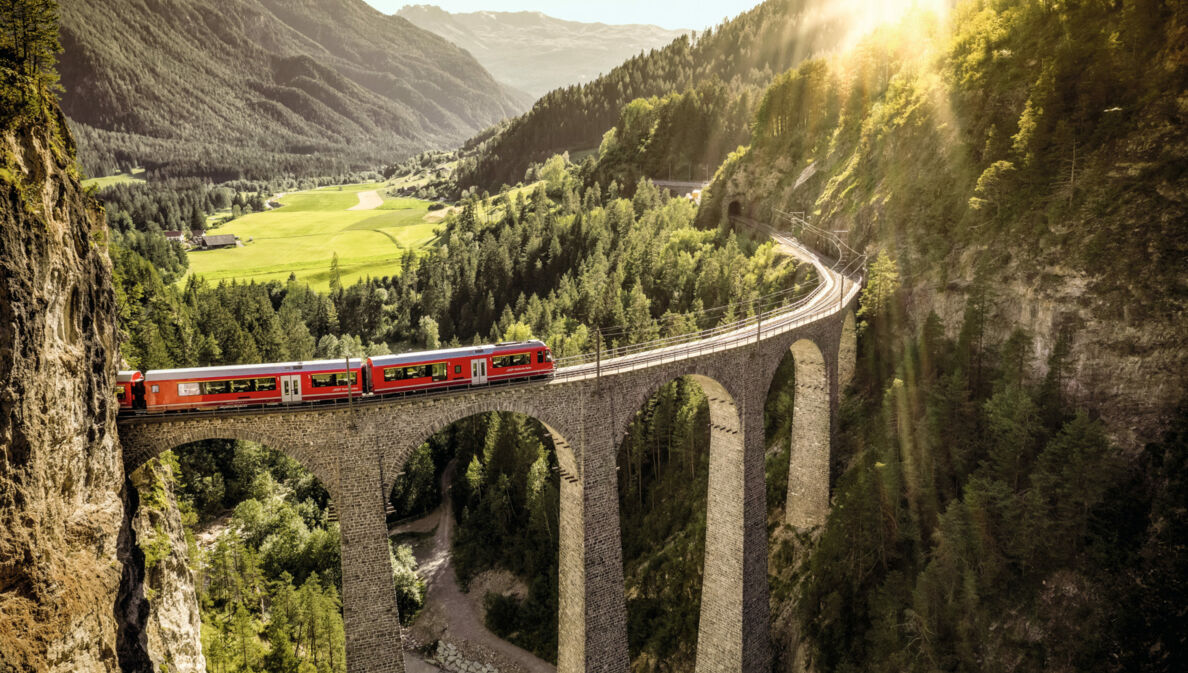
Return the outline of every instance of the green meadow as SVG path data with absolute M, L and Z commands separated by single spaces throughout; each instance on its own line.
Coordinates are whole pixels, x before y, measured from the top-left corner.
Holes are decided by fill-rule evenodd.
M 145 182 L 146 178 L 144 177 L 145 169 L 141 168 L 137 168 L 128 173 L 118 173 L 109 176 L 87 179 L 82 181 L 83 187 L 94 187 L 98 190 L 117 184 L 126 183 Z
M 210 230 L 208 234 L 236 234 L 243 243 L 243 247 L 205 251 L 193 250 L 189 255 L 191 272 L 213 282 L 224 280 L 254 281 L 285 280 L 292 273 L 315 289 L 326 291 L 329 286 L 331 259 L 337 254 L 342 285 L 347 286 L 363 278 L 398 274 L 402 256 L 406 250 L 423 248 L 434 239 L 436 223 L 427 218 L 429 202 L 414 199 L 382 197 L 383 203 L 373 210 L 349 210 L 360 203 L 359 193 L 384 189 L 386 185 L 381 183 L 324 188 L 280 196 L 281 208 L 247 215 Z

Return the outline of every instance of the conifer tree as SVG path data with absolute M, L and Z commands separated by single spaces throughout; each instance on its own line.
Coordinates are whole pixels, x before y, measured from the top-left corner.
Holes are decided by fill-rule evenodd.
M 57 55 L 61 50 L 58 34 L 58 8 L 56 0 L 0 0 L 0 65 L 15 70 L 28 77 L 37 78 L 42 85 L 53 85 L 57 80 L 55 69 Z

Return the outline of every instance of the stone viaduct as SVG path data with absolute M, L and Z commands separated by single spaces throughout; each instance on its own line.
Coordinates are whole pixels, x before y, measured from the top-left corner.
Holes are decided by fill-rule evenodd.
M 802 528 L 822 523 L 829 507 L 829 462 L 839 391 L 854 370 L 853 311 L 860 286 L 814 260 L 827 281 L 804 307 L 725 334 L 657 351 L 561 370 L 554 381 L 327 407 L 303 406 L 121 418 L 118 429 L 128 472 L 162 452 L 199 440 L 218 438 L 255 441 L 295 458 L 321 480 L 337 506 L 341 531 L 342 592 L 348 670 L 354 673 L 402 673 L 404 669 L 399 621 L 389 559 L 384 503 L 407 458 L 418 446 L 452 423 L 483 412 L 516 412 L 539 420 L 552 436 L 560 469 L 559 672 L 600 671 L 627 673 L 629 665 L 616 464 L 617 448 L 643 405 L 663 385 L 679 377 L 691 377 L 703 387 L 710 404 L 710 444 L 706 549 L 696 667 L 698 671 L 765 671 L 769 663 L 764 404 L 780 361 L 790 353 L 796 362 L 793 434 L 786 508 L 788 522 Z

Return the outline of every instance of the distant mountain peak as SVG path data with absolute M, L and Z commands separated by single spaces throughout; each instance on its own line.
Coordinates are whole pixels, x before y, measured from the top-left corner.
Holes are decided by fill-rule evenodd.
M 405 5 L 396 15 L 457 44 L 469 52 L 500 81 L 538 96 L 554 89 L 591 80 L 643 51 L 664 46 L 690 31 L 672 30 L 650 25 L 614 25 L 602 23 L 586 23 L 560 19 L 538 11 L 527 10 L 512 12 L 484 11 L 454 14 L 434 5 Z

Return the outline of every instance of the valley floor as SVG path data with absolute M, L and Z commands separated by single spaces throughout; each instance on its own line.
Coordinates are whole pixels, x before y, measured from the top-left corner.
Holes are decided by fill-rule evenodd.
M 402 259 L 407 251 L 421 249 L 434 239 L 437 220 L 428 210 L 430 202 L 408 198 L 383 197 L 380 192 L 387 184 L 357 184 L 290 193 L 275 197 L 281 207 L 239 217 L 211 230 L 210 234 L 235 234 L 243 245 L 237 247 L 189 252 L 190 272 L 214 283 L 225 280 L 266 282 L 272 280 L 285 281 L 291 273 L 318 291 L 330 288 L 332 259 L 337 255 L 339 280 L 344 287 L 365 278 L 400 275 Z
M 555 673 L 555 666 L 491 633 L 484 625 L 481 590 L 477 588 L 470 593 L 464 593 L 458 584 L 450 550 L 454 524 L 451 499 L 448 494 L 456 468 L 456 462 L 451 462 L 443 472 L 441 479 L 442 504 L 422 518 L 393 527 L 389 532 L 391 537 L 416 535 L 420 538 L 412 545 L 419 567 L 419 573 L 427 584 L 425 606 L 405 635 L 405 648 L 418 647 L 439 640 L 453 644 L 466 658 L 493 665 L 502 673 Z M 410 663 L 408 671 L 437 670 L 422 660 L 414 664 Z M 406 652 L 406 663 L 415 658 L 411 652 Z

